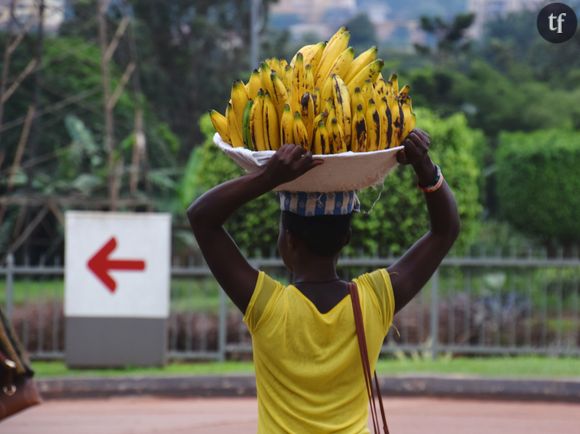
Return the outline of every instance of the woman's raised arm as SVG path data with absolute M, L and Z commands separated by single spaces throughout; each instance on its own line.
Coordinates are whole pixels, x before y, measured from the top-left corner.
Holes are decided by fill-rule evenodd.
M 271 190 L 278 185 L 294 179 L 323 162 L 314 158 L 295 145 L 283 145 L 261 170 L 221 184 L 213 188 L 194 201 L 187 211 L 188 220 L 201 251 L 211 271 L 220 285 L 240 310 L 244 313 L 252 295 L 259 272 L 251 266 L 223 226 L 227 219 L 241 206 Z
M 442 185 L 435 191 L 424 193 L 430 220 L 430 230 L 413 245 L 398 261 L 388 268 L 394 292 L 395 302 L 395 312 L 400 311 L 421 289 L 428 281 L 452 246 L 460 232 L 460 221 L 454 196 L 444 179 Z M 428 155 L 429 137 L 425 132 L 415 129 L 409 135 L 404 143 L 405 149 L 396 156 L 401 164 L 410 164 L 417 174 L 419 185 L 428 186 L 437 178 L 437 168 Z

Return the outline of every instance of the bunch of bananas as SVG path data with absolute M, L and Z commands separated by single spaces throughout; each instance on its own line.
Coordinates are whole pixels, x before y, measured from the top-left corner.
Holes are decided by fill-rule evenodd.
M 285 143 L 297 144 L 314 154 L 334 154 L 348 151 L 359 152 L 380 150 L 398 146 L 415 126 L 415 116 L 412 110 L 409 86 L 399 87 L 396 73 L 386 81 L 381 73 L 384 62 L 377 58 L 377 47 L 372 47 L 356 57 L 353 48 L 348 46 L 350 37 L 348 30 L 342 26 L 328 41 L 302 47 L 289 63 L 283 59 L 269 58 L 252 72 L 247 83 L 237 81 L 233 83 L 230 100 L 224 115 L 214 110 L 210 114 L 213 125 L 223 140 L 235 147 L 245 147 L 251 150 L 275 150 Z

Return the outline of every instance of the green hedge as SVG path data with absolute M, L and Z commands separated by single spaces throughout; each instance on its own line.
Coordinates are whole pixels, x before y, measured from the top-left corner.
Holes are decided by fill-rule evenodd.
M 500 135 L 497 157 L 497 192 L 502 216 L 515 227 L 523 232 L 539 238 L 544 242 L 568 244 L 580 242 L 580 178 L 579 174 L 580 162 L 580 133 L 560 130 L 540 130 L 529 133 L 504 133 Z
M 386 254 L 390 250 L 394 254 L 399 254 L 428 230 L 428 215 L 422 193 L 417 189 L 414 173 L 410 167 L 400 167 L 388 176 L 382 188 L 372 188 L 359 193 L 362 212 L 353 219 L 353 237 L 346 254 Z M 453 189 L 458 205 L 462 223 L 462 232 L 457 244 L 461 247 L 469 244 L 476 235 L 481 208 L 478 200 L 479 190 L 479 170 L 474 155 L 477 146 L 482 146 L 483 137 L 479 132 L 469 128 L 464 116 L 459 113 L 443 120 L 427 110 L 417 110 L 418 126 L 429 132 L 432 138 L 432 157 L 441 167 L 445 177 Z M 228 223 L 228 227 L 239 246 L 248 253 L 268 255 L 274 252 L 278 231 L 278 204 L 274 195 L 270 193 L 246 205 Z M 213 145 L 211 139 L 214 132 L 208 117 L 203 117 L 200 122 L 202 130 L 207 138 L 204 144 L 196 149 L 191 155 L 182 184 L 182 201 L 184 208 L 196 197 L 216 184 L 240 175 L 242 171 Z

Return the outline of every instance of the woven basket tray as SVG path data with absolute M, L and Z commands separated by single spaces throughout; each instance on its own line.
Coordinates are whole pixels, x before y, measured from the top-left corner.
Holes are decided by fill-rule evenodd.
M 398 164 L 395 155 L 403 146 L 385 150 L 355 153 L 350 151 L 345 153 L 328 155 L 319 155 L 315 157 L 326 160 L 323 164 L 309 171 L 300 177 L 288 183 L 278 186 L 274 191 L 307 192 L 330 192 L 360 190 L 381 183 L 389 172 Z M 245 148 L 235 148 L 221 139 L 217 132 L 214 136 L 214 143 L 221 149 L 237 164 L 248 172 L 254 172 L 267 163 L 275 151 L 251 151 Z

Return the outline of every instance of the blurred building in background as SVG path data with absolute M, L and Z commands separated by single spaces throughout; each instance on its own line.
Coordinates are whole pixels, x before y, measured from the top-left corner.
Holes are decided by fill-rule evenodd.
M 17 31 L 23 27 L 30 26 L 38 21 L 40 7 L 44 7 L 43 14 L 44 30 L 51 33 L 57 31 L 65 18 L 65 0 L 0 0 L 0 29 L 9 29 L 12 20 L 12 30 Z M 13 19 L 11 16 L 11 10 L 13 10 Z
M 357 13 L 357 0 L 280 0 L 278 3 L 273 5 L 271 11 L 275 27 L 284 28 L 289 29 L 292 35 L 297 38 L 307 34 L 315 35 L 319 38 L 325 38 L 332 34 L 336 26 L 341 24 Z
M 275 28 L 288 30 L 295 39 L 299 40 L 305 37 L 316 39 L 325 39 L 335 32 L 337 28 L 359 14 L 366 14 L 375 29 L 378 42 L 394 39 L 399 43 L 404 42 L 414 42 L 423 40 L 415 15 L 420 15 L 421 10 L 417 9 L 415 14 L 409 14 L 401 15 L 394 10 L 388 1 L 382 0 L 281 0 L 272 6 L 270 25 Z
M 468 0 L 467 7 L 469 12 L 475 13 L 476 17 L 475 21 L 470 30 L 470 34 L 474 37 L 478 38 L 481 37 L 486 23 L 488 22 L 507 15 L 507 14 L 524 10 L 536 8 L 540 4 L 545 2 L 542 0 Z

